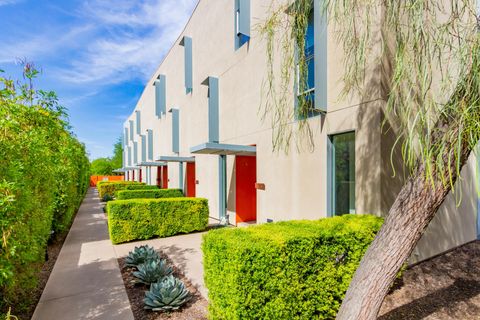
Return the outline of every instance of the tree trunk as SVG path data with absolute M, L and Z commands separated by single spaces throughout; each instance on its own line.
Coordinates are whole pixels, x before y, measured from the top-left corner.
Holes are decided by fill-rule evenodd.
M 337 316 L 337 320 L 365 320 L 376 319 L 384 299 L 394 281 L 399 270 L 411 254 L 424 231 L 451 189 L 450 185 L 443 185 L 439 179 L 435 178 L 435 188 L 425 180 L 424 169 L 421 165 L 414 176 L 410 177 L 399 193 L 381 229 L 363 258 L 352 280 Z M 471 151 L 465 144 L 461 152 L 461 166 L 465 163 Z M 457 181 L 455 163 L 451 163 L 450 169 L 453 175 L 453 181 Z M 436 174 L 448 174 L 447 154 L 444 158 L 445 165 L 443 171 Z

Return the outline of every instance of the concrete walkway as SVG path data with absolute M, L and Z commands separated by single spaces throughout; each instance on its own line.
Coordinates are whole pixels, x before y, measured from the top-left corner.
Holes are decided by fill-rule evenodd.
M 96 189 L 91 188 L 82 204 L 66 239 L 32 319 L 47 320 L 107 319 L 133 320 L 133 316 L 120 272 L 114 248 L 109 239 L 106 219 L 99 201 Z

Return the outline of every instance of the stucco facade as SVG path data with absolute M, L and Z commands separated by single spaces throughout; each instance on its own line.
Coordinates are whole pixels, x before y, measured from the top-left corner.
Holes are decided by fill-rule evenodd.
M 235 1 L 200 0 L 187 25 L 147 84 L 132 114 L 125 122 L 125 165 L 127 178 L 139 180 L 141 168 L 143 182 L 157 185 L 157 165 L 168 166 L 168 188 L 186 187 L 186 162 L 160 161 L 162 157 L 195 157 L 195 196 L 209 199 L 210 215 L 215 218 L 221 218 L 222 205 L 219 180 L 221 176 L 219 155 L 195 154 L 191 152 L 193 147 L 209 142 L 209 96 L 213 91 L 205 80 L 211 77 L 218 79 L 218 143 L 239 146 L 256 146 L 256 223 L 295 219 L 316 219 L 329 216 L 329 198 L 331 194 L 329 182 L 329 144 L 333 135 L 346 132 L 355 132 L 355 146 L 354 209 L 356 213 L 366 213 L 385 216 L 401 186 L 402 179 L 392 176 L 390 153 L 394 138 L 382 132 L 382 109 L 384 105 L 376 72 L 372 71 L 368 81 L 372 90 L 364 97 L 351 96 L 341 100 L 343 61 L 342 50 L 328 28 L 326 47 L 327 67 L 326 71 L 327 112 L 308 120 L 313 131 L 315 146 L 313 151 L 297 152 L 294 144 L 288 153 L 273 152 L 271 124 L 269 120 L 262 121 L 259 110 L 264 96 L 263 85 L 267 72 L 266 45 L 254 26 L 267 18 L 269 1 L 249 0 L 249 15 L 251 30 L 249 41 L 238 48 L 235 41 L 236 29 Z M 464 171 L 461 205 L 457 207 L 453 196 L 449 196 L 425 234 L 411 258 L 413 263 L 477 238 L 477 222 L 476 159 L 472 156 Z M 226 155 L 226 212 L 230 223 L 236 224 L 237 192 L 236 155 Z M 186 87 L 186 52 L 184 36 L 192 40 L 191 90 Z M 161 74 L 164 78 L 165 113 L 158 114 L 158 91 L 155 84 Z M 178 110 L 178 153 L 172 141 L 175 127 L 172 109 Z M 142 140 L 141 135 L 145 135 L 146 147 L 142 158 Z M 291 105 L 294 109 L 295 95 L 292 88 Z M 151 130 L 153 141 L 149 142 L 147 130 Z M 136 161 L 133 153 L 135 141 L 137 145 Z M 133 136 L 129 122 L 133 120 Z M 139 166 L 148 162 L 149 166 Z

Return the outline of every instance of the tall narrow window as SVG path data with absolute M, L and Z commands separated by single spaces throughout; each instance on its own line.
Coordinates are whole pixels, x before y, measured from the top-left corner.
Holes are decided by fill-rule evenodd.
M 128 166 L 132 166 L 132 150 L 130 146 L 128 148 Z
M 173 108 L 169 110 L 172 114 L 172 152 L 177 153 L 179 153 L 179 135 L 180 131 L 179 129 L 180 123 L 179 114 L 179 110 Z
M 148 140 L 147 139 L 148 148 L 148 160 L 153 160 L 153 131 L 150 129 L 147 130 L 147 134 Z
M 250 40 L 250 0 L 235 0 L 235 19 L 234 17 L 235 25 L 235 48 L 238 49 Z
M 301 66 L 299 61 L 297 61 L 296 93 L 298 97 L 296 104 L 298 108 L 300 102 L 302 108 L 297 110 L 297 116 L 301 118 L 314 116 L 327 112 L 327 68 L 327 45 L 328 41 L 327 24 L 327 20 L 322 10 L 321 0 L 313 0 L 314 9 L 309 13 L 307 28 L 305 31 L 304 48 L 297 48 L 297 52 L 303 52 L 305 59 Z
M 309 15 L 307 28 L 304 41 L 304 48 L 297 48 L 297 50 L 302 50 L 305 58 L 304 64 L 297 63 L 297 94 L 299 98 L 299 103 L 301 98 L 303 103 L 305 103 L 308 110 L 308 114 L 301 113 L 297 115 L 300 117 L 310 116 L 314 115 L 315 109 L 315 34 L 314 11 L 313 9 Z
M 141 135 L 142 152 L 141 153 L 141 162 L 145 162 L 146 160 L 147 150 L 146 141 L 146 137 L 145 135 Z
M 329 190 L 330 195 L 329 204 L 329 210 L 331 215 L 340 215 L 350 213 L 355 213 L 355 132 L 346 133 L 330 136 L 329 141 L 329 162 L 328 160 Z
M 137 134 L 141 134 L 141 114 L 140 110 L 136 110 L 136 132 Z
M 192 38 L 185 36 L 180 43 L 180 45 L 184 46 L 184 57 L 185 79 L 185 85 L 186 93 L 188 94 L 192 92 L 193 90 L 193 67 Z
M 128 129 L 126 126 L 124 129 L 124 146 L 126 147 L 128 144 Z
M 134 165 L 137 165 L 138 163 L 138 144 L 135 140 L 133 143 L 133 159 Z
M 130 141 L 133 141 L 134 137 L 134 124 L 133 120 L 129 120 L 129 124 L 130 128 L 129 132 L 130 134 Z
M 208 77 L 201 83 L 208 86 L 208 122 L 209 138 L 209 142 L 214 142 L 219 143 L 219 79 L 215 77 Z
M 157 79 L 154 83 L 155 89 L 155 115 L 159 118 L 166 113 L 166 76 L 164 75 L 159 75 Z

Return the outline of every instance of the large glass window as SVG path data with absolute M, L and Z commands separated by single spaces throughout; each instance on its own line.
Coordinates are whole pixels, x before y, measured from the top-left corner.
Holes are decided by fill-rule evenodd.
M 330 179 L 329 183 L 330 193 L 330 207 L 331 215 L 340 215 L 350 213 L 355 213 L 355 133 L 353 132 L 346 133 L 330 136 L 329 160 L 329 175 Z

